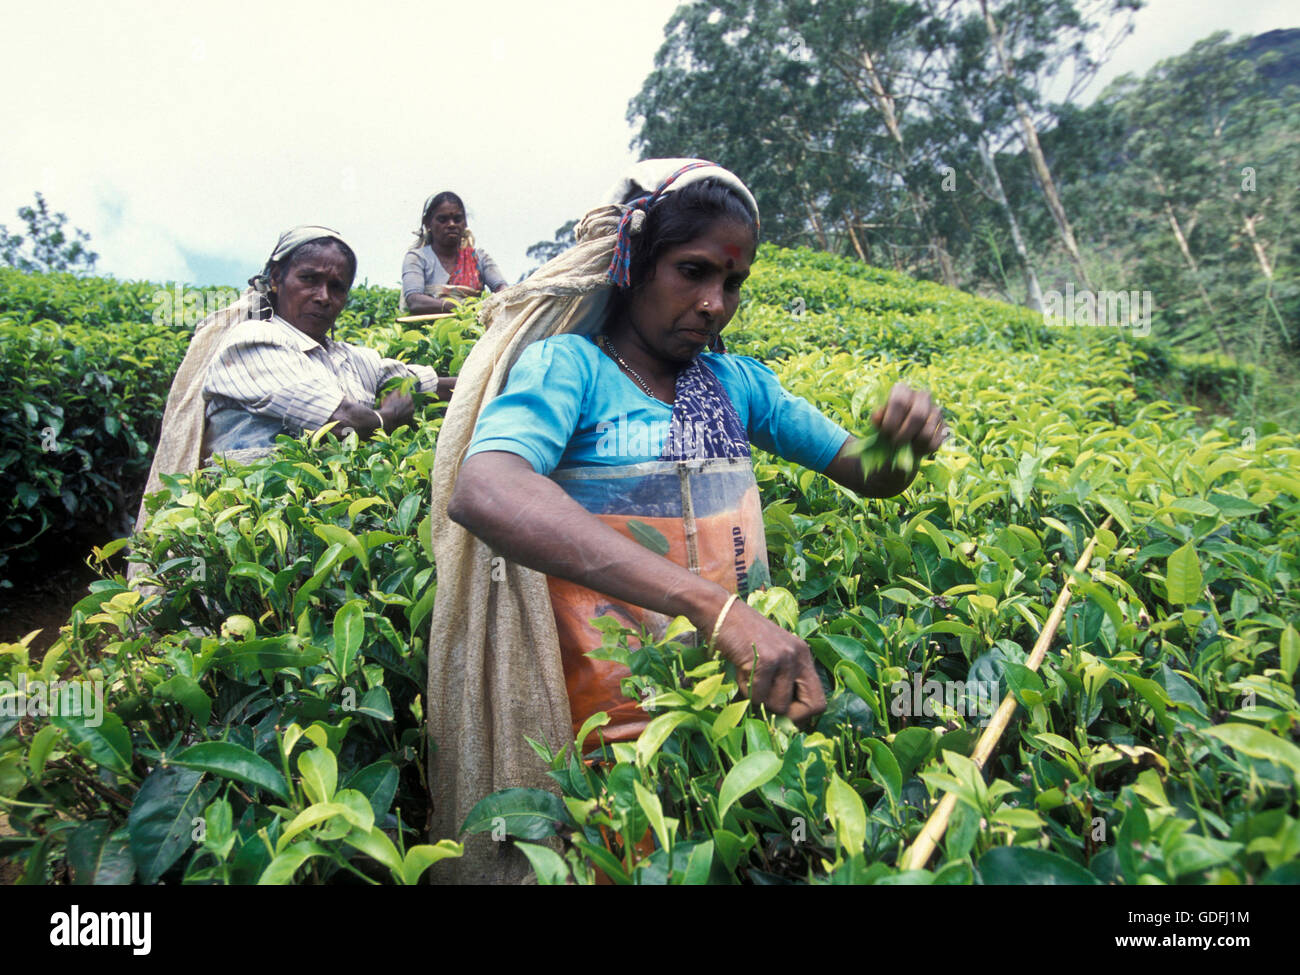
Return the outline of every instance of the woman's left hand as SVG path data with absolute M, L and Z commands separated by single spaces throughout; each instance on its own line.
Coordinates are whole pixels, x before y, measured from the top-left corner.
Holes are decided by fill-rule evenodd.
M 914 389 L 901 382 L 895 384 L 885 405 L 875 411 L 870 418 L 872 423 L 895 447 L 910 444 L 915 455 L 921 457 L 935 454 L 949 435 L 942 412 L 926 391 Z
M 395 390 L 385 397 L 378 411 L 383 420 L 383 426 L 385 430 L 390 432 L 400 426 L 410 423 L 414 416 L 414 402 L 411 396 Z
M 885 404 L 871 414 L 870 421 L 895 448 L 909 444 L 916 459 L 933 455 L 950 435 L 942 413 L 927 392 L 899 383 L 893 387 Z M 824 472 L 828 477 L 858 494 L 868 497 L 885 498 L 897 495 L 908 487 L 916 475 L 916 466 L 905 469 L 887 467 L 865 476 L 860 458 L 863 442 L 857 438 L 849 437 Z

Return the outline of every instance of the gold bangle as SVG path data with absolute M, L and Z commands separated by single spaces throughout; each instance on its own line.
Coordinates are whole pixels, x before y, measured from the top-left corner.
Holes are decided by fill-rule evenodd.
M 724 604 L 716 620 L 712 633 L 709 646 L 712 652 L 715 645 L 721 629 L 727 615 L 731 607 L 738 597 L 738 594 L 732 593 Z

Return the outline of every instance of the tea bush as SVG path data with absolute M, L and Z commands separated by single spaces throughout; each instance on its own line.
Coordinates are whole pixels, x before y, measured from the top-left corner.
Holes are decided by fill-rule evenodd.
M 20 838 L 6 843 L 25 857 L 25 880 L 38 883 L 66 870 L 75 882 L 285 883 L 300 873 L 315 880 L 413 883 L 439 859 L 460 854 L 456 843 L 415 844 L 427 816 L 421 698 L 426 677 L 423 648 L 436 587 L 429 539 L 428 482 L 443 405 L 424 396 L 414 424 L 364 443 L 323 432 L 296 440 L 283 435 L 277 453 L 248 467 L 221 467 L 165 479 L 167 491 L 148 500 L 148 526 L 130 541 L 147 574 L 130 587 L 120 575 L 95 583 L 54 646 L 37 662 L 23 643 L 0 648 L 0 679 L 13 689 L 81 680 L 102 681 L 107 707 L 99 725 L 58 715 L 43 720 L 0 702 L 0 797 L 17 787 L 8 815 Z M 426 331 L 377 326 L 363 337 L 383 353 L 457 370 L 481 331 L 469 310 Z M 110 559 L 128 540 L 121 539 L 94 551 L 99 562 Z M 354 311 L 339 330 L 363 326 L 366 311 Z
M 663 644 L 629 652 L 624 631 L 604 623 L 604 655 L 629 664 L 628 693 L 654 708 L 655 719 L 637 742 L 606 748 L 604 763 L 586 764 L 576 743 L 535 743 L 560 795 L 519 789 L 484 798 L 465 830 L 489 830 L 503 812 L 543 883 L 607 878 L 640 883 L 1294 882 L 1300 879 L 1296 673 L 1300 524 L 1300 440 L 1263 423 L 1250 435 L 1157 395 L 1152 379 L 1194 374 L 1202 388 L 1235 369 L 1230 362 L 1183 363 L 1149 340 L 1134 343 L 1117 330 L 1051 329 L 1023 311 L 812 252 L 764 250 L 727 340 L 732 351 L 765 358 L 788 387 L 855 431 L 895 380 L 930 388 L 947 411 L 954 439 L 899 499 L 861 500 L 818 475 L 760 453 L 757 459 L 774 583 L 750 602 L 809 641 L 827 684 L 829 708 L 813 728 L 800 731 L 739 699 L 734 678 L 675 628 Z M 52 650 L 36 661 L 23 643 L 0 647 L 0 681 L 103 680 L 108 707 L 99 726 L 62 713 L 0 715 L 0 801 L 18 835 L 0 842 L 31 882 L 416 882 L 437 859 L 458 854 L 457 838 L 424 836 L 423 656 L 436 579 L 428 544 L 428 479 L 442 406 L 424 403 L 417 426 L 365 443 L 326 434 L 282 442 L 277 454 L 249 467 L 221 467 L 169 480 L 132 555 L 148 569 L 142 584 L 108 574 L 77 607 Z M 340 321 L 340 336 L 455 373 L 477 333 L 469 311 L 422 331 L 392 325 L 396 292 L 359 287 Z M 1044 667 L 1032 674 L 1022 664 L 1070 569 L 1093 534 L 1100 540 Z M 951 791 L 960 801 L 940 851 L 926 869 L 902 870 L 901 859 L 936 798 Z M 1014 694 L 1021 709 L 982 775 L 967 758 L 993 703 Z
M 165 326 L 128 322 L 109 328 L 43 320 L 22 325 L 7 314 L 0 314 L 0 368 L 6 378 L 0 396 L 0 479 L 4 524 L 0 555 L 0 585 L 11 585 L 15 570 L 8 560 L 34 558 L 36 543 L 58 546 L 73 538 L 119 535 L 134 513 L 156 439 L 171 376 L 183 357 L 186 337 Z
M 16 565 L 35 559 L 38 549 L 116 535 L 131 529 L 158 436 L 166 397 L 197 320 L 194 315 L 178 324 L 160 313 L 159 294 L 171 299 L 175 286 L 60 275 L 31 275 L 0 269 L 0 374 L 6 378 L 0 397 L 0 495 L 3 499 L 3 536 L 0 540 L 0 587 L 11 586 Z M 364 339 L 390 355 L 433 364 L 444 374 L 461 346 L 451 342 L 450 331 L 406 332 L 390 322 L 398 311 L 394 291 L 361 284 L 352 290 L 348 306 L 338 324 L 340 339 L 365 331 Z
M 565 855 L 537 845 L 527 849 L 542 882 L 590 879 L 597 868 L 616 882 L 1221 883 L 1300 881 L 1300 824 L 1295 803 L 1300 761 L 1294 680 L 1300 645 L 1293 621 L 1300 615 L 1300 442 L 1275 430 L 1244 444 L 1222 419 L 1206 429 L 1184 406 L 1138 400 L 1129 383 L 1136 349 L 1102 347 L 960 355 L 924 366 L 826 350 L 790 356 L 774 364 L 784 383 L 857 429 L 878 391 L 899 378 L 940 392 L 956 437 L 900 499 L 870 502 L 783 460 L 759 460 L 774 586 L 749 601 L 809 641 L 827 676 L 829 709 L 811 732 L 756 714 L 718 663 L 679 643 L 629 653 L 619 627 L 608 628 L 605 654 L 630 666 L 629 694 L 653 704 L 657 716 L 636 744 L 612 745 L 595 768 L 576 760 L 585 732 L 566 749 L 540 749 L 562 791 L 562 802 L 524 791 L 490 797 L 469 820 L 472 831 L 505 814 L 522 841 L 541 839 L 560 823 Z M 1093 533 L 1101 540 L 1046 664 L 1035 674 L 1023 665 L 1067 573 Z M 900 860 L 936 798 L 948 791 L 961 800 L 933 870 L 901 870 Z M 968 758 L 996 699 L 1013 693 L 1021 712 L 983 775 Z M 636 851 L 648 830 L 658 846 L 648 857 Z

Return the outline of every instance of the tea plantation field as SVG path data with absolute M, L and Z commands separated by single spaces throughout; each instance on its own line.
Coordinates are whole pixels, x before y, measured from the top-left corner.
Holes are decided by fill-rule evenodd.
M 758 454 L 773 578 L 749 602 L 810 642 L 828 685 L 829 710 L 807 730 L 754 711 L 719 664 L 681 638 L 629 654 L 624 632 L 607 626 L 605 653 L 630 663 L 629 695 L 653 702 L 656 717 L 642 737 L 589 767 L 571 743 L 537 743 L 557 792 L 517 790 L 486 797 L 464 826 L 521 845 L 542 883 L 591 882 L 597 870 L 618 883 L 1258 884 L 1300 882 L 1300 714 L 1293 685 L 1300 656 L 1300 437 L 1267 424 L 1246 431 L 1208 409 L 1251 377 L 1228 361 L 1179 357 L 1154 335 L 1137 341 L 1119 329 L 1055 329 L 1023 311 L 822 254 L 764 248 L 727 338 L 730 351 L 763 358 L 789 388 L 857 432 L 895 380 L 931 389 L 955 435 L 900 498 L 866 501 L 793 464 Z M 102 573 L 47 653 L 0 643 L 0 809 L 11 823 L 0 852 L 25 883 L 413 883 L 434 880 L 465 837 L 426 836 L 424 656 L 436 578 L 429 542 L 429 481 L 443 405 L 424 402 L 417 425 L 365 444 L 327 434 L 288 440 L 266 461 L 170 479 L 133 551 L 146 572 L 127 585 L 119 526 L 143 480 L 167 389 L 189 330 L 152 323 L 154 285 L 0 272 L 0 497 L 5 507 L 0 577 L 21 590 L 30 553 L 90 535 Z M 339 336 L 455 373 L 479 333 L 470 308 L 424 333 L 394 326 L 395 291 L 355 288 Z M 80 684 L 58 689 L 39 708 L 15 709 L 18 687 L 102 680 L 106 708 L 97 722 L 70 712 Z M 949 793 L 959 801 L 935 855 L 920 865 L 903 859 L 937 800 Z M 1013 695 L 1020 707 L 983 771 L 969 758 L 994 706 Z M 1073 578 L 1073 599 L 1039 671 L 1024 663 L 1063 584 Z M 1082 574 L 1071 570 L 1091 538 L 1098 541 Z

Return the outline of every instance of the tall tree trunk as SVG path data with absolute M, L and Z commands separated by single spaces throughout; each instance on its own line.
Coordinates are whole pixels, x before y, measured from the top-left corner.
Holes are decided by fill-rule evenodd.
M 907 159 L 905 143 L 898 121 L 895 105 L 895 98 L 886 89 L 880 78 L 870 51 L 864 48 L 861 52 L 861 63 L 867 75 L 868 87 L 874 97 L 887 129 L 897 148 L 900 164 L 900 172 L 906 167 Z M 958 284 L 950 255 L 945 248 L 942 238 L 930 231 L 924 216 L 929 210 L 923 198 L 914 188 L 908 186 L 908 194 L 913 202 L 913 214 L 918 230 L 927 238 L 944 283 L 948 287 L 957 288 Z
M 1032 310 L 1041 313 L 1044 307 L 1044 302 L 1035 264 L 1022 235 L 1018 220 L 1010 205 L 995 161 L 985 139 L 979 138 L 978 145 L 980 158 L 990 178 L 995 200 L 1004 212 L 1015 250 L 1023 265 L 1027 291 L 1027 303 Z
M 855 228 L 856 215 L 851 209 L 846 216 L 846 225 L 850 240 L 858 257 L 864 264 L 868 263 L 867 257 L 856 233 Z
M 830 249 L 829 242 L 822 223 L 811 201 L 806 197 L 804 197 L 804 203 L 812 226 L 815 233 L 821 249 L 828 252 Z
M 1266 280 L 1271 283 L 1274 277 L 1274 273 L 1270 262 L 1255 232 L 1255 223 L 1260 219 L 1259 214 L 1243 218 L 1243 229 L 1251 242 L 1251 246 Z
M 1228 345 L 1220 323 L 1219 315 L 1209 294 L 1203 283 L 1198 262 L 1192 253 L 1180 222 L 1170 203 L 1163 184 L 1159 177 L 1153 175 L 1155 185 L 1162 198 L 1163 210 L 1184 261 L 1187 265 L 1200 296 L 1210 313 L 1210 322 L 1223 355 L 1230 355 Z
M 1043 296 L 1034 261 L 1023 238 L 1017 217 L 1011 207 L 992 152 L 983 134 L 978 134 L 975 139 L 980 160 L 989 177 L 993 198 L 1003 212 L 1011 235 L 1014 247 L 1024 269 L 1028 307 L 1041 314 L 1044 308 Z M 981 122 L 970 103 L 962 96 L 961 102 L 969 120 L 975 128 L 976 133 L 981 133 Z
M 936 251 L 940 266 L 941 272 L 945 285 L 952 288 L 958 288 L 959 286 L 955 268 L 950 254 L 946 248 L 946 238 L 938 235 L 935 239 L 937 244 Z
M 1014 75 L 998 28 L 990 12 L 987 0 L 978 0 L 999 64 L 1011 90 L 1023 132 L 1024 144 L 1059 234 L 1083 287 L 1092 290 L 1074 234 L 1040 145 L 1037 132 L 1028 106 L 1016 91 Z

